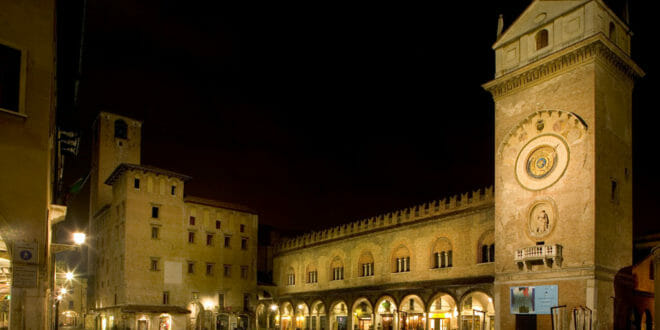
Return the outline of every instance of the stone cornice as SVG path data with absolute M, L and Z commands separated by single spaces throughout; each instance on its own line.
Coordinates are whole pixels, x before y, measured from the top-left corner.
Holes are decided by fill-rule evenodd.
M 597 58 L 603 60 L 622 73 L 632 79 L 646 75 L 624 52 L 619 49 L 600 33 L 550 55 L 545 58 L 511 72 L 482 85 L 482 87 L 491 93 L 494 99 L 506 96 L 550 78 L 574 68 L 582 64 L 590 62 Z

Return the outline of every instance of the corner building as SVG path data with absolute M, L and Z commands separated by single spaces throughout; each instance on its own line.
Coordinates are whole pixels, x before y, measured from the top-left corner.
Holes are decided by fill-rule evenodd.
M 569 328 L 620 329 L 629 326 L 628 307 L 615 291 L 621 270 L 632 265 L 632 96 L 634 81 L 645 74 L 630 58 L 631 29 L 602 0 L 566 1 L 535 0 L 494 44 L 496 64 L 495 79 L 483 85 L 495 100 L 495 177 L 493 202 L 474 216 L 473 209 L 465 207 L 487 193 L 468 195 L 454 201 L 462 206 L 439 212 L 445 201 L 432 203 L 321 232 L 312 233 L 282 243 L 273 263 L 278 292 L 272 306 L 258 306 L 259 327 L 322 329 L 536 329 Z M 370 263 L 374 272 L 364 278 L 361 264 Z M 492 237 L 484 233 L 492 228 Z M 405 275 L 400 274 L 402 261 Z
M 102 112 L 95 123 L 95 136 L 93 158 L 90 226 L 93 240 L 90 255 L 90 308 L 93 312 L 87 321 L 87 328 L 108 329 L 115 327 L 137 329 L 247 329 L 254 320 L 254 304 L 256 293 L 257 214 L 244 206 L 184 195 L 184 184 L 192 178 L 185 175 L 154 167 L 139 164 L 141 122 L 129 118 Z

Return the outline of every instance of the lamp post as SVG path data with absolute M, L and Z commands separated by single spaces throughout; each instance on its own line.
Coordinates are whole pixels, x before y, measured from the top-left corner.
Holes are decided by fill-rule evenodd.
M 57 281 L 56 272 L 56 254 L 66 251 L 81 251 L 81 246 L 85 243 L 86 235 L 81 232 L 74 232 L 72 237 L 74 244 L 50 243 L 51 251 L 51 264 L 52 278 L 53 280 L 51 288 L 51 292 L 54 292 L 55 286 Z M 65 287 L 62 287 L 58 296 L 54 296 L 55 300 L 54 304 L 55 310 L 52 320 L 54 320 L 53 329 L 57 330 L 59 326 L 58 324 L 59 318 L 59 305 L 62 298 L 67 291 Z M 74 279 L 75 275 L 70 271 L 64 274 L 66 281 L 70 281 Z

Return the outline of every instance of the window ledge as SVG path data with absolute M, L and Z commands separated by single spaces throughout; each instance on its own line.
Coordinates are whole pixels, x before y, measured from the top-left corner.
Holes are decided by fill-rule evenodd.
M 0 108 L 0 113 L 4 113 L 12 115 L 25 119 L 29 118 L 28 117 L 27 115 L 21 112 L 18 112 L 9 110 L 2 108 Z

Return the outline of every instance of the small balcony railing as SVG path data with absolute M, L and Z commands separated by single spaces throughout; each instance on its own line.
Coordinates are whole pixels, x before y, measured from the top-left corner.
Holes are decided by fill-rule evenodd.
M 560 267 L 562 260 L 562 249 L 561 245 L 555 244 L 553 245 L 538 245 L 524 248 L 516 251 L 514 259 L 520 268 L 526 268 L 530 270 L 533 264 L 543 263 L 548 267 L 553 267 L 553 265 Z

